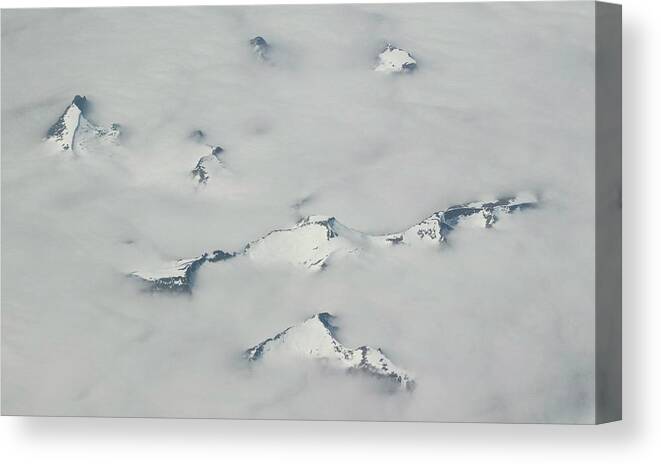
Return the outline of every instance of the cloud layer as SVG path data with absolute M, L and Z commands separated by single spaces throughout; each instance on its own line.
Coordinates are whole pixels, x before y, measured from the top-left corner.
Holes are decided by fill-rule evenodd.
M 515 4 L 13 10 L 2 14 L 2 409 L 5 414 L 104 415 L 338 419 L 585 422 L 593 419 L 594 229 L 594 76 L 593 9 L 589 3 Z M 452 245 L 435 251 L 403 247 L 342 261 L 315 275 L 293 268 L 263 269 L 244 259 L 205 267 L 199 274 L 194 296 L 147 294 L 124 275 L 129 271 L 216 249 L 235 250 L 276 227 L 290 227 L 303 216 L 323 213 L 372 235 L 401 230 L 453 204 L 523 191 L 538 192 L 545 207 L 509 217 L 490 230 L 468 230 L 452 237 Z M 313 363 L 284 370 L 246 365 L 243 351 L 290 325 L 324 310 L 336 315 L 343 345 L 383 347 L 392 361 L 415 374 L 417 387 L 412 394 L 393 394 L 369 377 L 346 376 Z M 51 153 L 40 140 L 76 94 L 88 96 L 90 121 L 99 125 L 122 124 L 122 143 L 77 158 Z M 189 177 L 205 148 L 187 136 L 197 128 L 206 132 L 206 143 L 223 146 L 223 168 L 202 188 Z M 404 75 L 383 75 L 372 70 L 386 42 L 412 52 L 418 69 Z M 248 41 L 259 34 L 270 44 L 268 62 L 256 60 Z

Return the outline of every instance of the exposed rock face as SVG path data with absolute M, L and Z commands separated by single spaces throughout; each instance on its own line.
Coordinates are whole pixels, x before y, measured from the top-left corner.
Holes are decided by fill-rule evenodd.
M 112 124 L 108 129 L 93 125 L 86 117 L 88 108 L 88 102 L 85 96 L 76 95 L 71 103 L 65 110 L 56 122 L 50 127 L 45 138 L 46 142 L 55 144 L 60 150 L 80 154 L 85 152 L 91 147 L 106 144 L 116 144 L 120 136 L 120 126 L 117 124 Z
M 206 261 L 212 263 L 227 260 L 232 258 L 237 255 L 234 253 L 226 252 L 222 250 L 216 250 L 206 255 Z
M 371 235 L 360 232 L 343 225 L 332 216 L 308 216 L 290 228 L 274 230 L 259 239 L 249 243 L 242 251 L 234 253 L 218 251 L 188 260 L 180 260 L 158 272 L 157 287 L 164 290 L 177 290 L 182 284 L 190 291 L 192 284 L 192 277 L 181 278 L 182 267 L 185 263 L 196 262 L 203 258 L 199 264 L 185 269 L 192 276 L 204 262 L 215 262 L 240 255 L 244 255 L 260 265 L 292 265 L 314 272 L 322 270 L 328 265 L 330 260 L 350 255 L 356 255 L 369 248 L 388 248 L 392 246 L 407 246 L 438 247 L 448 240 L 448 236 L 455 230 L 465 228 L 491 229 L 504 216 L 517 211 L 535 207 L 538 201 L 532 194 L 521 194 L 517 196 L 482 202 L 474 202 L 453 206 L 433 214 L 419 223 L 402 232 L 383 235 Z M 153 272 L 137 273 L 131 274 L 152 282 Z
M 319 313 L 299 324 L 288 328 L 272 337 L 247 350 L 245 354 L 247 359 L 252 362 L 267 362 L 275 361 L 281 364 L 296 363 L 308 360 L 324 361 L 326 365 L 349 372 L 363 372 L 385 380 L 391 381 L 403 389 L 412 390 L 415 385 L 413 378 L 405 371 L 397 366 L 379 349 L 363 346 L 353 349 L 346 348 L 336 339 L 336 328 L 331 324 L 333 317 L 330 313 Z
M 378 61 L 374 71 L 382 72 L 387 74 L 400 73 L 407 73 L 417 69 L 417 62 L 408 51 L 395 47 L 389 43 L 384 50 L 378 55 Z
M 263 61 L 267 61 L 269 58 L 269 53 L 270 47 L 264 38 L 260 36 L 256 36 L 249 42 L 253 52 L 257 58 Z

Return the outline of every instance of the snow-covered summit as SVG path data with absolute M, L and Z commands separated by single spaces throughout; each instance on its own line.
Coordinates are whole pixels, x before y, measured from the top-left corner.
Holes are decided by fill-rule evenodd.
M 270 264 L 285 263 L 303 267 L 312 270 L 321 270 L 327 265 L 327 261 L 334 255 L 340 254 L 344 255 L 357 251 L 363 246 L 367 236 L 343 225 L 333 217 L 329 216 L 316 215 L 303 218 L 292 228 L 274 230 L 263 237 L 247 245 L 244 251 L 247 256 L 261 264 Z
M 412 376 L 402 369 L 398 367 L 379 349 L 363 346 L 353 349 L 346 348 L 336 339 L 336 328 L 332 325 L 333 315 L 324 312 L 316 314 L 297 325 L 290 327 L 270 338 L 247 350 L 245 354 L 248 360 L 252 362 L 261 362 L 296 363 L 308 360 L 323 360 L 327 366 L 351 372 L 364 372 L 382 379 L 393 381 L 403 389 L 412 390 L 415 384 Z
M 55 123 L 49 129 L 45 138 L 47 142 L 55 144 L 61 150 L 79 154 L 85 151 L 91 146 L 117 143 L 120 136 L 120 126 L 117 124 L 113 124 L 108 128 L 104 128 L 94 125 L 87 120 L 88 101 L 85 96 L 76 95 L 71 103 L 65 110 Z
M 408 51 L 396 47 L 388 43 L 385 48 L 378 56 L 378 61 L 374 71 L 390 74 L 395 73 L 407 73 L 415 70 L 417 66 L 417 62 Z

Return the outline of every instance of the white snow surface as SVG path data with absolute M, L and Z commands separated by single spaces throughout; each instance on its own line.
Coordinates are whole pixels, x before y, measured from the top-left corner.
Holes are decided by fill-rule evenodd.
M 117 145 L 119 142 L 120 132 L 119 127 L 115 125 L 105 128 L 92 124 L 81 114 L 78 126 L 75 132 L 74 139 L 73 152 L 77 154 L 92 152 L 102 147 Z
M 47 9 L 3 9 L 1 51 L 2 413 L 15 414 L 443 421 L 588 422 L 594 420 L 594 94 L 594 5 L 589 2 L 508 3 L 231 7 Z M 242 357 L 246 347 L 318 312 L 337 315 L 343 347 L 380 346 L 394 363 L 415 374 L 416 390 L 395 394 L 368 376 L 323 367 L 324 362 L 300 362 L 283 369 L 270 362 L 255 368 Z M 184 272 L 175 261 L 215 250 L 242 251 L 247 243 L 318 213 L 332 215 L 348 228 L 326 244 L 322 227 L 311 223 L 253 248 L 274 263 L 270 266 L 246 256 L 201 265 L 192 294 L 146 293 L 126 274 L 139 269 L 148 278 Z M 539 194 L 540 207 L 505 215 L 485 231 L 486 217 L 450 233 L 446 242 L 420 240 L 415 228 L 406 247 L 383 242 L 449 206 L 510 196 L 522 190 Z M 68 156 L 59 145 L 42 141 L 76 94 L 91 101 L 85 118 L 93 124 L 121 123 L 121 143 L 88 145 L 86 156 Z M 207 149 L 188 136 L 198 129 L 224 148 L 222 170 L 201 189 L 189 173 Z M 373 70 L 386 42 L 409 51 L 419 64 L 415 72 L 387 77 Z M 259 34 L 271 43 L 268 66 L 256 59 L 248 41 Z M 328 256 L 323 272 L 301 272 L 301 267 Z M 362 236 L 382 238 L 380 245 Z
M 345 255 L 359 250 L 361 244 L 367 240 L 364 234 L 353 231 L 337 222 L 333 217 L 316 215 L 303 219 L 295 227 L 271 232 L 262 238 L 250 244 L 246 251 L 247 255 L 253 260 L 266 265 L 285 263 L 303 267 L 312 270 L 319 270 L 323 268 L 330 257 L 335 254 Z

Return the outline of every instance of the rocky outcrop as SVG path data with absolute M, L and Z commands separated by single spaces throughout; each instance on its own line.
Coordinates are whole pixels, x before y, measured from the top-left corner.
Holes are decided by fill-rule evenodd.
M 249 43 L 255 56 L 262 61 L 268 61 L 269 57 L 270 46 L 264 38 L 260 36 L 255 36 L 257 37 L 252 38 Z
M 191 175 L 194 181 L 198 184 L 206 184 L 216 171 L 220 170 L 223 167 L 220 158 L 224 150 L 219 146 L 208 145 L 208 154 L 204 155 L 200 157 L 194 168 L 191 171 Z

